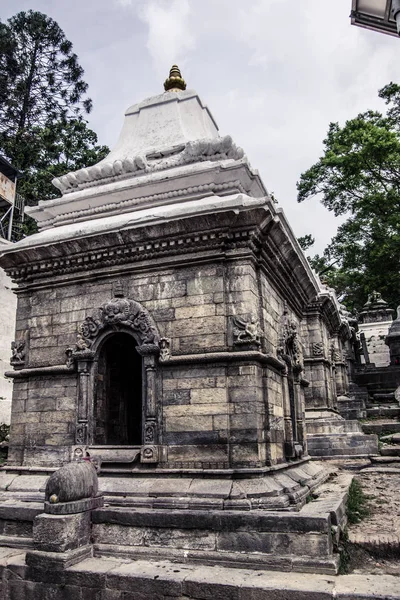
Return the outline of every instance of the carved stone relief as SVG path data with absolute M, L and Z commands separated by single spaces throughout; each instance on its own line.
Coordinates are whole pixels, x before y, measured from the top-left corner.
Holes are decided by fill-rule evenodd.
M 76 444 L 86 444 L 87 442 L 87 424 L 85 423 L 78 423 L 76 427 Z
M 11 343 L 11 349 L 12 355 L 10 359 L 10 364 L 15 367 L 21 367 L 25 365 L 25 360 L 26 354 L 25 350 L 26 344 L 25 340 L 18 340 Z
M 324 353 L 323 343 L 321 342 L 316 342 L 312 344 L 311 348 L 312 352 L 312 356 L 317 357 L 323 357 Z
M 261 337 L 263 334 L 258 320 L 253 316 L 248 320 L 238 317 L 232 317 L 233 325 L 233 342 L 234 346 L 253 344 L 257 346 L 261 346 Z
M 142 448 L 141 455 L 141 462 L 144 463 L 154 463 L 158 462 L 159 458 L 158 453 L 158 447 L 156 446 L 150 446 L 147 445 Z
M 156 439 L 156 423 L 154 422 L 146 422 L 145 426 L 144 443 L 147 444 L 151 444 L 155 443 Z
M 342 361 L 342 358 L 339 351 L 336 347 L 333 341 L 330 347 L 330 358 L 332 363 L 334 364 L 338 363 Z
M 159 358 L 160 362 L 166 362 L 170 359 L 171 355 L 170 348 L 170 340 L 166 338 L 161 338 L 159 342 L 160 351 Z
M 297 371 L 303 370 L 302 361 L 301 345 L 299 339 L 297 326 L 294 321 L 286 321 L 283 326 L 281 338 L 277 351 L 278 356 L 287 356 L 291 359 L 293 366 Z
M 52 184 L 65 194 L 78 189 L 121 178 L 126 178 L 127 175 L 134 176 L 196 162 L 211 161 L 231 159 L 240 160 L 245 156 L 243 150 L 234 143 L 232 137 L 228 136 L 190 141 L 178 149 L 178 153 L 172 147 L 169 151 L 164 148 L 163 153 L 155 152 L 146 156 L 138 156 L 126 157 L 123 161 L 117 160 L 112 163 L 106 162 L 63 175 L 62 177 L 53 179 Z
M 76 359 L 93 358 L 93 353 L 91 348 L 95 339 L 101 332 L 107 328 L 114 328 L 120 325 L 125 326 L 133 330 L 139 339 L 139 345 L 138 349 L 142 355 L 158 351 L 159 338 L 158 333 L 149 314 L 138 302 L 124 297 L 120 286 L 114 298 L 100 306 L 97 316 L 87 316 L 79 328 L 74 348 L 67 349 L 67 366 Z

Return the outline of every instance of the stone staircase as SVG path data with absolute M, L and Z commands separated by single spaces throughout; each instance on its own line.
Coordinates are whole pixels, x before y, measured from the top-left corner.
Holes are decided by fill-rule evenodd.
M 378 443 L 376 435 L 372 434 L 366 435 L 361 426 L 359 420 L 347 420 L 338 414 L 314 411 L 306 411 L 307 441 L 309 453 L 318 460 L 336 458 L 364 457 L 378 454 Z

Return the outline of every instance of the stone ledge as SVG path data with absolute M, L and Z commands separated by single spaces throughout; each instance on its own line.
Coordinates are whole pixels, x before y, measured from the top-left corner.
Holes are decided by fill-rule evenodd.
M 128 512 L 123 508 L 105 508 L 93 510 L 92 521 L 95 525 L 108 523 L 134 527 L 150 527 L 192 529 L 210 529 L 214 531 L 238 531 L 242 528 L 258 531 L 279 532 L 292 532 L 305 533 L 310 532 L 327 533 L 330 526 L 329 511 L 315 515 L 307 514 L 303 515 L 298 512 L 287 512 L 247 511 L 243 513 L 236 511 L 192 511 L 188 510 L 182 511 L 136 509 Z
M 3 569 L 3 583 L 4 597 L 41 599 L 51 594 L 55 598 L 89 598 L 102 596 L 106 599 L 121 600 L 127 593 L 143 600 L 160 600 L 166 596 L 174 600 L 184 597 L 190 600 L 282 600 L 383 600 L 400 600 L 399 577 L 388 575 L 351 575 L 329 576 L 313 572 L 297 573 L 266 570 L 234 569 L 224 566 L 213 566 L 189 565 L 171 561 L 147 561 L 139 557 L 137 561 L 109 558 L 90 558 L 56 573 L 43 567 L 27 569 L 22 563 L 24 556 L 14 549 L 0 549 L 0 564 Z

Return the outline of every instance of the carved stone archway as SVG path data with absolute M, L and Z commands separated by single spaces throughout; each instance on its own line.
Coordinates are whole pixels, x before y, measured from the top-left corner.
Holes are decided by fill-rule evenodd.
M 94 380 L 99 352 L 106 338 L 116 332 L 124 332 L 133 336 L 137 344 L 136 349 L 143 359 L 143 403 L 144 411 L 143 444 L 137 448 L 141 462 L 158 462 L 158 431 L 156 415 L 156 380 L 157 360 L 160 350 L 160 338 L 154 322 L 147 310 L 140 304 L 134 300 L 124 297 L 123 291 L 118 291 L 112 299 L 101 306 L 96 314 L 87 316 L 80 326 L 76 346 L 67 350 L 68 361 L 76 364 L 79 378 L 78 385 L 78 399 L 75 444 L 81 446 L 90 446 L 93 442 L 93 435 L 94 419 L 93 415 L 94 397 Z

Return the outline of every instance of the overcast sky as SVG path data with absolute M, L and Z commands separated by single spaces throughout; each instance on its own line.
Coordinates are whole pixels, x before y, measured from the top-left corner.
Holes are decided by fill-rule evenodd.
M 342 122 L 369 108 L 384 109 L 376 91 L 391 81 L 400 82 L 400 41 L 395 38 L 351 26 L 349 17 L 351 0 L 1 0 L 0 17 L 2 21 L 22 10 L 38 10 L 55 19 L 73 44 L 85 73 L 94 107 L 88 121 L 102 142 L 112 147 L 118 137 L 125 109 L 132 104 L 163 91 L 162 85 L 172 64 L 178 63 L 189 88 L 195 89 L 211 110 L 222 135 L 230 134 L 238 145 L 243 147 L 253 167 L 259 170 L 268 190 L 273 193 L 285 211 L 297 236 L 312 233 L 316 239 L 315 251 L 322 251 L 336 231 L 338 220 L 315 200 L 297 204 L 296 183 L 301 173 L 315 162 L 322 153 L 322 143 L 330 121 Z

